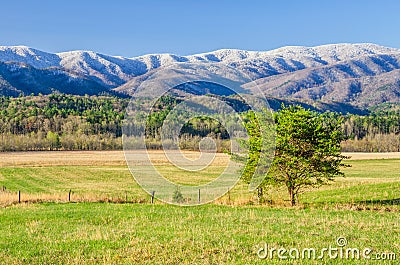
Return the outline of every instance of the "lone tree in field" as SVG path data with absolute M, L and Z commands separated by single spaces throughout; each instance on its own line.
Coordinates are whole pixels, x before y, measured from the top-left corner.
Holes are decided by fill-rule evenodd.
M 343 136 L 340 128 L 342 120 L 331 113 L 320 114 L 316 112 L 305 109 L 299 106 L 283 107 L 283 109 L 275 114 L 276 132 L 276 142 L 275 157 L 264 182 L 265 184 L 281 186 L 279 185 L 285 185 L 289 194 L 290 203 L 293 207 L 296 203 L 297 195 L 307 187 L 318 187 L 329 182 L 334 180 L 334 177 L 345 175 L 339 170 L 343 166 L 347 166 L 341 162 L 348 157 L 342 155 L 340 146 Z
M 242 179 L 248 184 L 253 176 L 265 178 L 257 189 L 259 198 L 263 197 L 263 188 L 270 186 L 285 186 L 289 194 L 290 202 L 293 207 L 296 203 L 297 195 L 307 187 L 318 187 L 331 181 L 337 176 L 345 175 L 340 171 L 341 166 L 346 166 L 342 162 L 346 157 L 342 155 L 340 146 L 343 136 L 340 128 L 342 120 L 331 113 L 320 114 L 303 108 L 299 106 L 292 106 L 288 107 L 282 106 L 282 110 L 274 114 L 276 133 L 271 138 L 271 131 L 264 127 L 272 125 L 257 121 L 254 113 L 247 113 L 245 120 L 245 125 L 250 137 L 239 144 L 244 147 L 248 148 L 249 152 L 245 168 L 242 173 Z M 268 150 L 272 147 L 269 141 L 261 141 L 262 136 L 266 137 L 260 132 L 267 132 L 268 140 L 276 138 L 275 155 L 274 159 L 264 154 L 263 150 Z M 233 160 L 245 162 L 245 158 L 238 156 L 233 156 Z

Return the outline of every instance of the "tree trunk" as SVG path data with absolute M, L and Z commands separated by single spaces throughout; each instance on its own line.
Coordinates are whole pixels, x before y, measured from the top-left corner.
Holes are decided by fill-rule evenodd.
M 257 194 L 259 203 L 261 203 L 263 200 L 263 189 L 262 187 L 258 187 L 257 190 Z
M 296 204 L 294 189 L 290 187 L 288 189 L 290 200 L 291 206 L 295 206 Z

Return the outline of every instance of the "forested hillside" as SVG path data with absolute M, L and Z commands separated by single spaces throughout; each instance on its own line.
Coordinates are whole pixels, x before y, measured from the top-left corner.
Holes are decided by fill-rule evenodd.
M 345 151 L 370 152 L 400 152 L 400 108 L 394 108 L 387 110 L 379 110 L 371 112 L 370 114 L 365 116 L 353 115 L 347 115 L 343 125 L 342 124 L 343 130 L 348 140 L 342 143 L 342 150 Z
M 129 103 L 129 99 L 109 96 L 77 96 L 61 94 L 18 97 L 0 97 L 0 151 L 62 150 L 107 150 L 122 149 L 122 125 L 124 118 L 125 110 Z M 391 105 L 386 108 L 377 109 L 364 116 L 352 114 L 335 114 L 344 117 L 342 128 L 347 140 L 342 143 L 343 151 L 369 151 L 373 152 L 394 151 L 400 151 L 400 108 L 395 105 Z M 210 136 L 217 140 L 219 152 L 227 146 L 227 132 L 232 128 L 224 128 L 215 119 L 199 118 L 192 120 L 183 127 L 180 144 L 183 149 L 197 149 L 201 137 Z M 163 121 L 173 107 L 181 100 L 169 96 L 162 98 L 146 121 L 141 126 L 146 126 L 148 148 L 161 149 L 160 131 Z M 227 97 L 223 100 L 236 104 L 235 109 L 246 112 L 246 108 L 240 108 L 240 102 L 233 98 Z M 232 117 L 225 117 L 227 126 L 234 127 L 239 121 Z M 148 104 L 145 102 L 138 102 L 138 104 Z
M 121 149 L 121 125 L 124 115 L 124 111 L 130 100 L 115 97 L 103 96 L 77 96 L 58 94 L 53 94 L 46 96 L 31 96 L 14 98 L 10 97 L 0 97 L 0 130 L 1 134 L 0 151 L 28 150 L 98 150 Z

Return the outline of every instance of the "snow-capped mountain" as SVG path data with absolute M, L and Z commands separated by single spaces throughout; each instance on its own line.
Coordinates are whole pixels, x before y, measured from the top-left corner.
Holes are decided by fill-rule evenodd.
M 337 44 L 312 47 L 285 47 L 274 50 L 262 52 L 227 49 L 207 53 L 185 56 L 179 56 L 171 54 L 153 54 L 130 58 L 126 58 L 118 56 L 110 56 L 90 51 L 75 51 L 52 54 L 23 46 L 0 46 L 0 62 L 21 62 L 39 68 L 58 67 L 91 77 L 96 81 L 109 87 L 115 87 L 124 83 L 132 78 L 143 74 L 153 69 L 173 63 L 180 62 L 221 62 L 238 68 L 248 73 L 253 78 L 260 78 L 272 75 L 300 70 L 306 68 L 324 65 L 340 61 L 353 59 L 358 57 L 379 54 L 400 53 L 400 49 L 389 48 L 371 44 Z
M 333 101 L 346 103 L 363 108 L 385 102 L 400 102 L 399 98 L 400 94 L 400 53 L 394 53 L 392 54 L 378 54 L 358 57 L 351 60 L 345 60 L 334 63 L 321 66 L 307 68 L 293 72 L 276 75 L 258 79 L 255 82 L 247 84 L 244 87 L 251 90 L 257 87 L 267 96 L 278 98 L 285 98 L 298 99 L 312 101 Z
M 93 94 L 110 93 L 109 89 L 92 80 L 86 76 L 75 73 L 61 68 L 53 67 L 39 69 L 25 63 L 11 62 L 4 63 L 0 61 L 0 95 L 15 96 L 22 94 L 28 95 L 33 94 L 49 94 L 57 91 L 62 93 L 82 95 L 87 94 Z
M 226 64 L 242 71 L 253 79 L 258 80 L 259 85 L 269 96 L 315 100 L 341 100 L 357 105 L 366 105 L 357 101 L 357 95 L 339 96 L 334 97 L 335 93 L 341 95 L 345 92 L 337 93 L 338 87 L 343 89 L 342 85 L 353 83 L 360 78 L 376 77 L 374 84 L 384 86 L 384 80 L 391 80 L 392 90 L 399 94 L 399 84 L 395 89 L 397 83 L 391 78 L 380 78 L 382 74 L 389 77 L 391 72 L 400 69 L 400 49 L 385 47 L 373 44 L 333 44 L 313 47 L 290 46 L 268 51 L 248 51 L 232 49 L 226 49 L 205 53 L 186 56 L 181 56 L 170 54 L 152 54 L 129 58 L 118 56 L 111 56 L 89 51 L 74 51 L 58 53 L 49 53 L 23 46 L 0 46 L 0 60 L 1 64 L 0 93 L 14 94 L 18 92 L 29 93 L 24 85 L 24 80 L 31 80 L 26 85 L 32 86 L 30 91 L 39 91 L 44 89 L 44 93 L 50 92 L 48 85 L 41 82 L 41 74 L 49 76 L 56 74 L 63 77 L 56 80 L 63 80 L 59 86 L 56 81 L 51 83 L 52 89 L 60 90 L 59 87 L 71 86 L 67 91 L 73 91 L 77 94 L 84 94 L 87 87 L 98 86 L 99 89 L 91 89 L 90 93 L 113 89 L 128 93 L 144 79 L 147 73 L 157 68 L 175 63 L 188 62 L 194 63 L 215 62 Z M 26 73 L 20 78 L 16 77 L 20 71 Z M 388 101 L 400 102 L 400 99 L 392 98 Z M 28 78 L 28 72 L 36 72 Z M 12 75 L 10 68 L 16 69 Z M 350 94 L 352 89 L 345 88 Z M 365 86 L 360 85 L 360 91 Z

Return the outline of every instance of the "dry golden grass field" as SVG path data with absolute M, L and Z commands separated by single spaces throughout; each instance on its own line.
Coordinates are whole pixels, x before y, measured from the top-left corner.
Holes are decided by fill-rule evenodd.
M 64 166 L 73 165 L 77 166 L 108 165 L 119 165 L 124 166 L 126 163 L 123 151 L 53 151 L 49 152 L 6 152 L 0 153 L 0 167 L 19 166 L 58 166 L 62 165 Z M 391 153 L 343 153 L 344 155 L 352 157 L 349 160 L 387 159 L 400 159 L 400 152 L 395 152 Z M 157 159 L 162 162 L 166 162 L 167 161 L 162 151 L 151 151 L 152 158 Z M 227 155 L 217 152 L 216 157 L 219 161 L 227 159 Z M 184 153 L 188 156 L 197 157 L 199 152 L 193 152 L 187 151 Z M 141 153 L 145 151 L 137 151 Z

